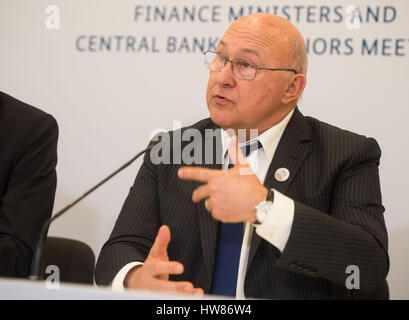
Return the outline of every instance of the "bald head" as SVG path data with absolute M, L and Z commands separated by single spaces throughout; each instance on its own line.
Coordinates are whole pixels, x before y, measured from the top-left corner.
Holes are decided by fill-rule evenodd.
M 257 34 L 272 51 L 276 59 L 282 62 L 283 66 L 295 69 L 299 73 L 306 74 L 307 68 L 307 54 L 304 39 L 296 27 L 287 20 L 279 16 L 265 13 L 259 13 L 241 17 L 232 23 L 224 35 L 243 33 L 248 33 Z

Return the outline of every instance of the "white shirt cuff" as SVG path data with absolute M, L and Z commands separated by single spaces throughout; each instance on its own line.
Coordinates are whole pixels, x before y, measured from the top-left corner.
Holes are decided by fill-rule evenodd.
M 274 199 L 272 208 L 265 219 L 256 229 L 256 233 L 261 237 L 276 247 L 282 252 L 283 252 L 289 238 L 291 230 L 294 217 L 294 201 L 290 198 L 277 191 L 274 188 Z
M 140 265 L 144 265 L 143 264 L 142 262 L 130 262 L 120 269 L 120 270 L 117 274 L 112 282 L 111 286 L 112 290 L 116 291 L 121 292 L 125 291 L 124 285 L 124 281 L 128 272 L 136 266 Z

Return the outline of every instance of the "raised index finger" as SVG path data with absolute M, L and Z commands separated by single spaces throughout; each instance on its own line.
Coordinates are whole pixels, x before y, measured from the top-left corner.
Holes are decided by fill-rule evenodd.
M 168 226 L 164 225 L 162 225 L 159 230 L 149 254 L 151 256 L 155 258 L 166 260 L 168 259 L 167 248 L 171 238 L 170 230 Z
M 217 174 L 219 170 L 211 169 L 196 167 L 183 167 L 178 170 L 178 175 L 180 179 L 187 180 L 194 180 L 202 182 L 207 182 Z

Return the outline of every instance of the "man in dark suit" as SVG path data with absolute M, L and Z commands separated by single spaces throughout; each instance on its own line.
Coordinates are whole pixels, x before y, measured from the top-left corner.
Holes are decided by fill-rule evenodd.
M 385 280 L 389 266 L 387 236 L 383 215 L 378 169 L 381 151 L 375 140 L 337 128 L 301 114 L 296 105 L 306 83 L 307 60 L 304 41 L 296 28 L 285 19 L 270 14 L 255 14 L 238 19 L 226 31 L 215 52 L 206 52 L 205 57 L 210 73 L 206 96 L 210 117 L 192 126 L 170 133 L 170 139 L 163 139 L 146 156 L 109 239 L 103 247 L 96 268 L 96 282 L 118 288 L 136 288 L 200 294 L 208 293 L 242 297 L 311 299 L 352 298 L 351 289 L 369 292 L 376 290 Z M 188 156 L 192 151 L 201 154 L 193 165 Z M 211 164 L 207 160 L 209 150 L 214 152 Z M 158 158 L 168 158 L 174 161 L 158 163 Z M 216 130 L 213 136 L 206 136 L 210 129 Z M 258 130 L 255 138 L 251 133 L 252 128 Z M 159 144 L 161 152 L 152 155 Z
M 46 220 L 50 218 L 52 211 L 56 186 L 56 174 L 58 127 L 54 117 L 38 109 L 28 105 L 0 91 L 0 277 L 27 277 L 29 273 L 33 251 L 39 236 L 40 231 Z

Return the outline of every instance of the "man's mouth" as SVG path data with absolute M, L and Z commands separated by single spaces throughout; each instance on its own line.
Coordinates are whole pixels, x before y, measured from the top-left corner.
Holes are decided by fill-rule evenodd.
M 215 95 L 214 98 L 215 102 L 219 104 L 224 104 L 232 102 L 232 101 L 223 96 L 219 95 Z

